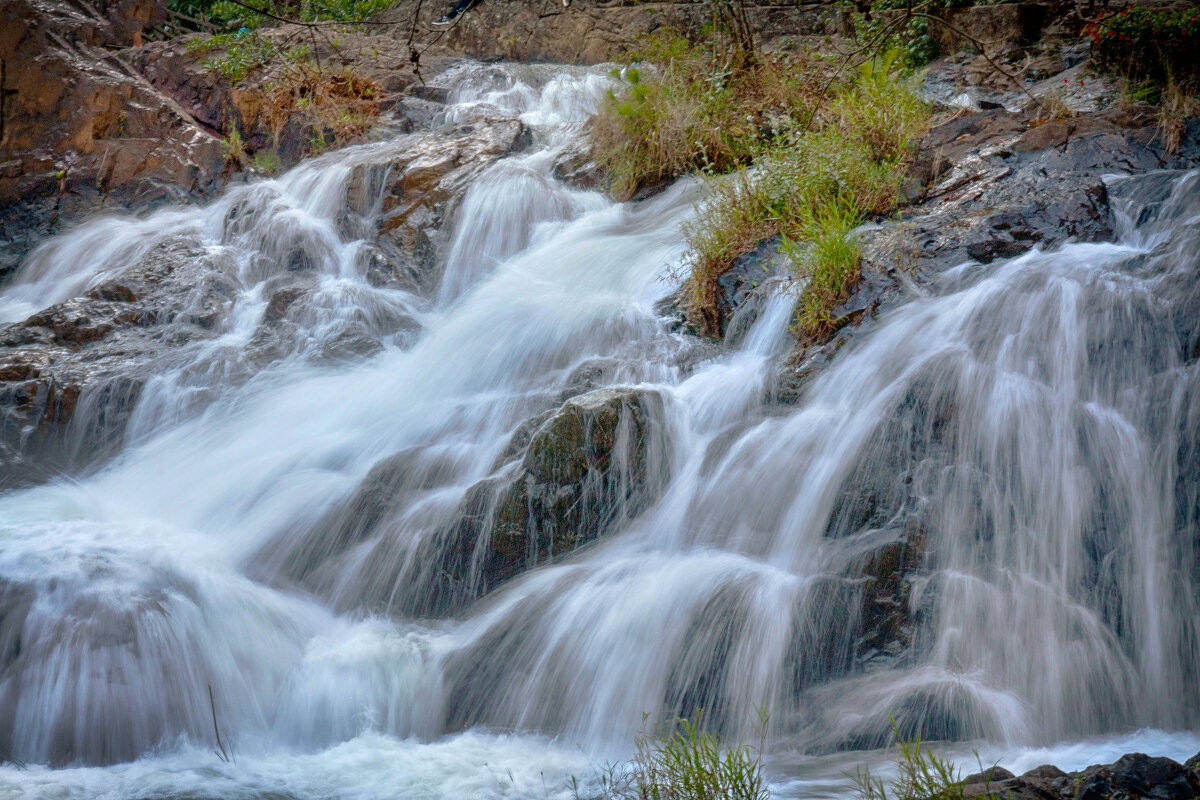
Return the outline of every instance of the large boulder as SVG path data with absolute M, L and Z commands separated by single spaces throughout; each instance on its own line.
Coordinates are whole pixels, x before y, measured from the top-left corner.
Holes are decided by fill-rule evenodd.
M 648 507 L 659 496 L 668 478 L 668 435 L 663 423 L 663 397 L 653 390 L 621 387 L 596 390 L 570 399 L 534 433 L 521 459 L 468 491 L 456 515 L 457 521 L 441 552 L 439 581 L 430 598 L 437 605 L 457 608 L 531 568 L 561 558 L 610 533 Z

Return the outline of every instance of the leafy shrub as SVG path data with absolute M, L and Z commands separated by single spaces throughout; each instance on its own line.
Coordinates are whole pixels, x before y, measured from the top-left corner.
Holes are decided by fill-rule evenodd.
M 218 50 L 223 51 L 218 55 L 212 55 L 199 62 L 203 68 L 215 70 L 233 85 L 241 84 L 254 69 L 272 60 L 278 53 L 278 49 L 274 44 L 252 32 L 232 34 L 218 34 L 208 37 L 198 37 L 187 44 L 190 52 L 210 52 Z
M 362 21 L 396 4 L 397 0 L 302 0 L 298 2 L 278 2 L 274 0 L 249 0 L 243 5 L 225 0 L 168 0 L 168 8 L 192 18 L 200 19 L 225 30 L 251 29 L 273 22 L 272 16 L 303 21 L 335 21 L 353 23 Z M 245 6 L 258 8 L 267 13 L 257 13 Z
M 803 117 L 811 92 L 804 72 L 793 62 L 777 58 L 756 58 L 740 69 L 733 66 L 739 58 L 719 45 L 719 37 L 699 44 L 661 33 L 649 39 L 625 69 L 613 72 L 621 85 L 612 91 L 593 123 L 592 136 L 597 159 L 609 173 L 613 195 L 626 199 L 642 188 L 654 186 L 694 169 L 720 174 L 750 163 L 757 152 Z
M 1170 78 L 1184 82 L 1200 77 L 1200 60 L 1195 57 L 1200 44 L 1200 8 L 1188 8 L 1171 10 L 1153 9 L 1138 5 L 1133 5 L 1084 26 L 1083 34 L 1091 39 L 1093 59 L 1099 68 L 1131 78 L 1162 82 Z

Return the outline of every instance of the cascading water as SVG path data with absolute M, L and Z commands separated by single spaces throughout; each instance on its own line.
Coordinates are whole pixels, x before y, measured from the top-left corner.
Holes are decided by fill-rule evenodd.
M 442 78 L 453 97 L 442 121 L 455 126 L 482 117 L 521 118 L 534 143 L 476 174 L 442 235 L 439 275 L 383 285 L 371 278 L 388 165 L 412 143 L 408 137 L 325 155 L 276 180 L 238 187 L 210 207 L 89 223 L 38 250 L 0 297 L 0 314 L 11 321 L 102 284 L 163 241 L 186 241 L 215 262 L 231 284 L 216 335 L 164 353 L 140 398 L 116 458 L 74 478 L 0 496 L 0 755 L 28 768 L 0 767 L 0 784 L 38 796 L 569 796 L 565 777 L 627 752 L 645 711 L 696 712 L 733 737 L 769 712 L 773 771 L 783 795 L 835 791 L 833 774 L 885 742 L 891 726 L 971 743 L 1007 765 L 1038 758 L 1076 767 L 1133 742 L 1179 757 L 1200 749 L 1200 737 L 1172 732 L 1200 729 L 1200 504 L 1198 417 L 1200 175 L 1165 173 L 1110 183 L 1122 228 L 1117 244 L 1083 245 L 950 272 L 938 292 L 890 311 L 817 377 L 794 408 L 769 404 L 773 373 L 787 346 L 793 294 L 783 281 L 767 284 L 756 322 L 739 344 L 715 356 L 655 315 L 700 186 L 684 181 L 653 200 L 623 206 L 557 182 L 552 170 L 607 86 L 589 71 L 465 65 Z M 464 509 L 481 496 L 488 511 L 470 531 L 486 542 L 500 536 L 494 498 L 520 468 L 531 424 L 586 398 L 623 398 L 613 459 L 620 512 L 586 520 L 602 539 L 493 587 L 476 548 L 461 556 Z M 301 265 L 316 285 L 287 311 L 290 333 L 265 368 L 255 345 L 277 285 Z M 235 762 L 214 757 L 213 714 Z M 1079 751 L 1072 741 L 1121 735 Z M 345 355 L 347 336 L 373 344 Z M 530 545 L 527 567 L 546 556 Z

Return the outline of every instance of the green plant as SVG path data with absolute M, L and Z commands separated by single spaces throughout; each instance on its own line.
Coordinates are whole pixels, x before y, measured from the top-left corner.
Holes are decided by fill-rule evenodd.
M 893 25 L 892 14 L 903 13 L 904 6 L 891 2 L 878 2 L 871 5 L 871 15 L 856 14 L 852 17 L 855 37 L 860 42 L 875 42 L 878 47 L 894 50 L 902 54 L 902 62 L 907 69 L 914 70 L 926 65 L 940 55 L 941 47 L 933 36 L 929 20 L 923 16 L 910 18 L 901 25 Z
M 807 338 L 817 338 L 834 329 L 833 308 L 847 298 L 860 276 L 861 247 L 851 233 L 861 220 L 861 212 L 850 197 L 840 196 L 815 202 L 808 205 L 798 226 L 807 243 L 802 246 L 789 239 L 785 239 L 784 252 L 789 258 L 793 270 L 806 281 L 797 312 L 796 325 L 801 335 Z
M 223 53 L 203 59 L 200 64 L 203 68 L 215 70 L 235 86 L 242 83 L 249 75 L 252 70 L 266 63 L 275 57 L 279 51 L 276 45 L 252 32 L 243 34 L 215 35 L 209 38 L 206 53 L 218 49 L 223 49 Z
M 919 736 L 907 740 L 900 734 L 896 722 L 892 719 L 892 728 L 897 741 L 895 762 L 898 769 L 896 776 L 887 783 L 871 774 L 869 768 L 863 767 L 853 776 L 857 794 L 860 800 L 968 800 L 967 785 L 956 766 L 947 758 L 939 756 L 924 746 Z M 984 777 L 983 793 L 972 792 L 969 796 L 972 800 L 1002 800 L 991 792 L 990 769 L 983 769 L 980 763 L 980 770 Z
M 812 94 L 802 65 L 796 59 L 757 57 L 749 60 L 741 49 L 728 45 L 720 35 L 699 44 L 661 32 L 645 40 L 640 51 L 630 56 L 630 65 L 613 73 L 620 84 L 609 94 L 591 129 L 596 158 L 606 169 L 614 196 L 628 198 L 642 188 L 654 186 L 694 169 L 720 174 L 750 163 L 764 146 L 805 118 Z
M 247 162 L 246 153 L 246 145 L 239 129 L 235 126 L 233 126 L 230 133 L 222 143 L 226 162 L 240 166 L 244 166 Z
M 762 715 L 760 741 L 755 749 L 745 744 L 728 748 L 719 737 L 704 730 L 701 713 L 690 719 L 677 719 L 665 733 L 655 734 L 643 730 L 636 740 L 636 757 L 626 765 L 609 767 L 601 777 L 601 800 L 769 800 L 770 794 L 762 763 L 762 751 L 765 743 L 766 717 Z
M 833 308 L 847 297 L 858 277 L 858 247 L 848 233 L 867 215 L 888 213 L 898 205 L 910 142 L 923 129 L 928 111 L 897 72 L 898 57 L 893 53 L 861 65 L 836 88 L 809 130 L 796 130 L 775 139 L 758 153 L 755 172 L 723 180 L 684 231 L 689 246 L 686 258 L 692 285 L 691 315 L 704 331 L 715 336 L 722 329 L 719 278 L 737 259 L 771 236 L 783 236 L 792 266 L 804 283 L 795 329 L 803 338 L 820 339 L 835 330 Z
M 282 162 L 277 152 L 273 148 L 256 152 L 251 159 L 251 167 L 254 172 L 264 175 L 271 176 L 277 174 L 282 168 Z
M 1200 92 L 1197 88 L 1200 82 L 1188 84 L 1181 83 L 1170 77 L 1161 94 L 1156 119 L 1157 126 L 1161 137 L 1164 152 L 1171 155 L 1177 153 L 1182 140 L 1186 120 L 1200 116 Z
M 1139 5 L 1131 5 L 1124 9 L 1102 17 L 1084 27 L 1083 34 L 1091 39 L 1093 60 L 1099 68 L 1131 78 L 1163 83 L 1170 79 L 1186 82 L 1200 77 L 1200 63 L 1194 55 L 1200 44 L 1200 8 L 1154 9 Z
M 168 0 L 168 7 L 175 12 L 223 29 L 231 30 L 256 28 L 280 18 L 305 22 L 326 21 L 358 23 L 394 5 L 398 0 L 302 0 L 298 2 L 280 2 L 276 0 L 246 0 L 245 4 L 219 0 Z M 263 13 L 255 12 L 252 8 L 260 9 Z

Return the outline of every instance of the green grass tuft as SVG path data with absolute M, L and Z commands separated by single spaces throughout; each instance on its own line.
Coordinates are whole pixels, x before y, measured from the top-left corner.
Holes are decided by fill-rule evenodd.
M 729 747 L 718 737 L 706 731 L 700 714 L 691 719 L 680 719 L 663 734 L 642 733 L 636 740 L 637 754 L 631 762 L 620 767 L 610 767 L 601 779 L 601 793 L 597 800 L 769 800 L 770 794 L 762 763 L 762 739 L 757 749 L 746 745 Z M 765 739 L 766 722 L 765 715 L 762 720 L 763 739 Z
M 897 740 L 895 761 L 898 768 L 897 776 L 887 783 L 871 774 L 867 767 L 860 768 L 854 779 L 858 800 L 968 800 L 966 781 L 957 768 L 948 758 L 939 756 L 924 746 L 919 736 L 908 740 L 900 735 L 897 725 L 893 719 L 892 726 Z M 982 793 L 971 792 L 970 800 L 1003 800 L 991 792 L 989 779 L 985 779 Z M 980 763 L 980 773 L 990 774 Z

